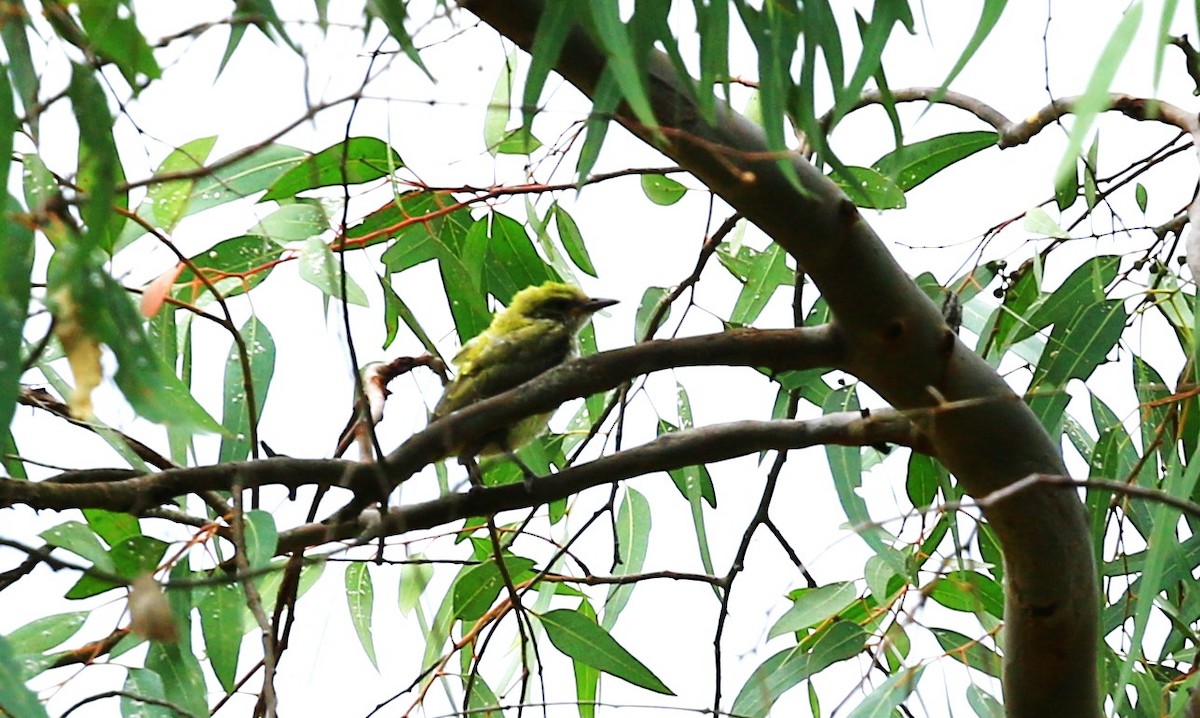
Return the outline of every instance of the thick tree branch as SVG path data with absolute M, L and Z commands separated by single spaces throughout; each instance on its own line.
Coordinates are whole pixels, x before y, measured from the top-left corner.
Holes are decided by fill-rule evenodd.
M 884 442 L 911 447 L 919 451 L 929 451 L 929 444 L 909 419 L 891 410 L 864 415 L 857 412 L 831 414 L 810 420 L 745 421 L 699 428 L 664 435 L 648 443 L 537 479 L 529 488 L 520 483 L 444 496 L 430 501 L 393 508 L 381 517 L 358 518 L 330 524 L 312 524 L 279 534 L 279 553 L 331 541 L 356 539 L 363 541 L 380 536 L 394 535 L 414 530 L 432 528 L 468 518 L 534 506 L 562 499 L 592 487 L 688 465 L 717 462 L 766 450 L 799 449 L 821 444 L 866 446 Z
M 622 106 L 615 116 L 630 131 L 676 161 L 787 250 L 819 288 L 835 318 L 836 333 L 846 345 L 847 367 L 900 410 L 928 407 L 943 399 L 965 408 L 930 413 L 924 425 L 937 454 L 972 496 L 982 496 L 1032 473 L 1066 474 L 1059 448 L 1026 405 L 1018 401 L 1001 377 L 948 330 L 939 310 L 909 278 L 845 195 L 814 166 L 795 155 L 784 173 L 759 126 L 719 102 L 710 122 L 692 97 L 693 79 L 680 77 L 665 54 L 652 51 L 646 60 L 647 88 L 659 128 L 645 128 Z M 1100 714 L 1097 665 L 1098 588 L 1086 515 L 1078 497 L 1040 485 L 1023 494 L 1024 501 L 992 505 L 985 511 L 1006 552 L 1005 705 L 1010 717 L 1093 718 Z M 541 0 L 461 0 L 462 5 L 527 51 L 531 50 L 545 3 Z M 602 50 L 584 30 L 575 28 L 554 68 L 585 94 L 593 97 L 607 62 Z
M 636 376 L 672 367 L 707 365 L 752 366 L 779 371 L 840 366 L 842 355 L 840 344 L 829 326 L 782 330 L 739 330 L 682 339 L 658 340 L 578 359 L 557 368 L 518 388 L 450 415 L 408 439 L 382 463 L 368 464 L 338 460 L 277 457 L 271 459 L 186 468 L 173 468 L 149 475 L 126 469 L 93 469 L 67 472 L 46 481 L 0 481 L 0 505 L 24 504 L 37 509 L 99 508 L 136 514 L 186 494 L 214 490 L 230 490 L 235 484 L 248 488 L 276 485 L 293 490 L 309 485 L 333 485 L 350 489 L 356 496 L 353 506 L 359 509 L 374 500 L 385 498 L 390 490 L 431 462 L 447 457 L 450 447 L 485 435 L 496 426 L 530 415 L 551 410 L 567 400 L 604 391 Z M 342 511 L 339 515 L 350 518 L 357 511 Z

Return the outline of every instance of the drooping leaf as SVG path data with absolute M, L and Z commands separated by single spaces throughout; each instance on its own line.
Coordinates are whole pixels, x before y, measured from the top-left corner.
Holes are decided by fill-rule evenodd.
M 347 566 L 344 577 L 346 594 L 351 620 L 360 643 L 372 665 L 378 670 L 378 664 L 373 641 L 372 624 L 374 594 L 372 580 L 366 562 L 353 562 Z
M 48 714 L 36 694 L 25 685 L 25 679 L 21 666 L 16 659 L 12 647 L 4 637 L 0 635 L 0 704 L 9 715 L 23 718 L 46 718 Z
M 7 431 L 14 414 L 22 369 L 22 342 L 17 340 L 22 334 L 29 310 L 34 253 L 33 231 L 20 222 L 5 219 L 0 226 L 0 336 L 11 338 L 0 343 L 0 430 Z M 7 195 L 6 214 L 21 211 L 17 201 L 11 195 Z M 0 138 L 4 129 L 0 126 Z M 4 103 L 0 97 L 0 107 Z M 8 165 L 7 161 L 0 164 Z
M 735 698 L 731 711 L 735 714 L 759 718 L 766 718 L 777 699 L 786 692 L 811 676 L 819 673 L 832 664 L 858 655 L 866 644 L 868 636 L 859 625 L 850 621 L 836 621 L 806 650 L 798 646 L 778 652 L 769 658 L 753 671 Z
M 1100 54 L 1086 88 L 1074 105 L 1074 118 L 1065 152 L 1056 172 L 1057 177 L 1070 171 L 1082 150 L 1083 143 L 1098 113 L 1105 108 L 1109 100 L 1109 89 L 1141 22 L 1144 4 L 1138 0 L 1127 9 Z
M 849 714 L 849 718 L 887 718 L 893 715 L 893 711 L 913 692 L 923 673 L 924 665 L 913 668 L 907 668 L 891 676 L 880 685 Z
M 989 35 L 1001 17 L 1007 4 L 1007 0 L 985 0 L 979 21 L 974 32 L 946 78 L 935 93 L 931 102 L 935 102 L 943 96 L 952 83 L 967 65 Z
M 48 296 L 57 321 L 56 333 L 65 345 L 76 342 L 81 346 L 106 345 L 117 356 L 118 367 L 114 379 L 124 395 L 139 415 L 151 421 L 175 426 L 185 431 L 200 432 L 220 432 L 220 426 L 200 405 L 170 367 L 164 365 L 150 343 L 141 320 L 127 293 L 101 265 L 100 255 L 81 246 L 75 246 L 53 255 L 48 272 Z M 87 407 L 90 413 L 90 397 L 84 397 Z M 98 377 L 89 377 L 89 381 L 99 383 Z M 71 369 L 78 371 L 74 361 Z
M 870 548 L 892 564 L 896 573 L 905 573 L 904 565 L 893 557 L 885 540 L 886 532 L 871 519 L 865 500 L 857 493 L 862 484 L 862 456 L 860 447 L 827 445 L 826 454 L 838 498 L 844 512 L 857 533 Z M 832 390 L 822 409 L 823 414 L 860 411 L 854 384 Z
M 301 278 L 321 290 L 329 298 L 342 299 L 351 305 L 368 306 L 366 294 L 348 274 L 343 277 L 341 268 L 329 245 L 317 237 L 312 237 L 305 242 L 299 261 L 299 271 Z
M 249 367 L 249 377 L 245 374 L 237 344 L 232 345 L 225 364 L 222 423 L 227 432 L 222 437 L 218 456 L 221 463 L 245 460 L 250 454 L 250 396 L 249 391 L 253 390 L 254 406 L 254 422 L 258 421 L 263 412 L 275 367 L 276 351 L 274 341 L 268 329 L 257 317 L 252 315 L 242 326 L 239 333 L 245 346 Z
M 585 246 L 581 231 L 573 218 L 561 205 L 555 203 L 553 209 L 554 218 L 560 241 L 571 260 L 580 270 L 593 277 L 598 276 Z
M 557 609 L 540 615 L 539 619 L 553 645 L 564 654 L 577 661 L 646 689 L 665 695 L 675 695 L 654 673 L 620 645 L 602 628 L 594 620 L 576 611 L 565 609 Z
M 650 504 L 643 495 L 627 485 L 618 511 L 615 527 L 619 561 L 613 566 L 612 573 L 616 576 L 632 575 L 641 572 L 648 548 L 652 521 Z M 602 627 L 609 632 L 613 629 L 636 584 L 611 585 L 604 606 Z
M 246 602 L 246 596 L 242 587 L 234 583 L 205 586 L 196 591 L 196 605 L 199 614 L 208 660 L 221 686 L 228 695 L 236 688 L 238 659 L 245 630 L 243 609 Z
M 154 671 L 142 668 L 130 668 L 122 690 L 125 694 L 120 698 L 121 715 L 125 718 L 177 718 L 177 713 L 166 706 L 136 699 L 142 697 L 167 701 L 167 694 L 161 677 Z
M 79 4 L 79 18 L 91 50 L 96 54 L 114 63 L 131 86 L 138 88 L 150 80 L 161 78 L 161 70 L 146 39 L 138 30 L 132 4 L 115 0 L 100 0 Z
M 89 246 L 111 251 L 116 239 L 119 222 L 113 207 L 128 208 L 128 200 L 125 194 L 118 195 L 115 187 L 125 179 L 113 135 L 113 120 L 104 91 L 92 69 L 83 65 L 73 64 L 71 80 L 67 92 L 71 99 L 79 129 L 79 166 L 76 183 L 86 196 L 81 212 L 86 228 L 85 240 Z

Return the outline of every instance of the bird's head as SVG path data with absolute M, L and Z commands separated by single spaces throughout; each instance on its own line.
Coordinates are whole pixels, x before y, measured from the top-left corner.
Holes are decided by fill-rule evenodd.
M 547 320 L 556 322 L 578 331 L 592 314 L 599 310 L 617 303 L 617 300 L 590 297 L 577 287 L 569 284 L 550 281 L 538 286 L 528 287 L 520 291 L 514 296 L 505 313 L 523 320 Z

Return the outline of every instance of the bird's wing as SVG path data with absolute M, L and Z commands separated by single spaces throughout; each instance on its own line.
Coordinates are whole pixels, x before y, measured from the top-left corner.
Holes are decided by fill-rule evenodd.
M 472 356 L 459 363 L 459 375 L 448 386 L 433 412 L 434 417 L 439 417 L 475 402 L 495 395 L 519 385 L 570 358 L 574 347 L 572 334 L 567 328 L 554 324 L 537 322 L 507 331 L 501 335 L 481 335 L 470 342 Z

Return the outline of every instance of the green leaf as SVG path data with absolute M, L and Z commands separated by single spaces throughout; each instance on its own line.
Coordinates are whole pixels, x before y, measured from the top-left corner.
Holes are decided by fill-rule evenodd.
M 80 333 L 108 346 L 117 357 L 118 367 L 114 379 L 124 395 L 139 415 L 151 421 L 194 432 L 219 432 L 220 426 L 196 401 L 171 368 L 164 365 L 150 344 L 140 317 L 124 289 L 101 265 L 100 255 L 76 244 L 56 253 L 52 258 L 47 273 L 48 294 L 53 311 L 60 321 L 69 316 Z
M 997 133 L 990 131 L 974 131 L 948 134 L 899 147 L 879 159 L 872 165 L 877 171 L 893 181 L 904 192 L 914 188 L 942 170 L 982 150 L 995 145 L 998 139 Z
M 208 174 L 196 179 L 188 200 L 185 216 L 253 195 L 270 187 L 286 173 L 300 166 L 309 159 L 309 155 L 301 149 L 281 144 L 268 144 L 246 156 L 226 164 L 227 157 L 215 162 L 219 167 Z
M 47 616 L 37 619 L 14 630 L 5 637 L 14 654 L 19 655 L 43 653 L 61 644 L 78 632 L 90 614 L 90 611 L 78 611 Z
M 749 259 L 745 268 L 746 280 L 728 320 L 733 324 L 748 325 L 755 321 L 772 298 L 779 287 L 794 285 L 795 273 L 787 264 L 787 254 L 780 245 L 773 243 L 765 251 L 758 253 L 743 247 L 744 253 Z
M 647 552 L 652 522 L 650 504 L 644 496 L 626 485 L 614 528 L 618 554 L 612 570 L 613 576 L 625 576 L 641 572 Z M 606 630 L 612 631 L 636 584 L 611 585 L 604 605 L 604 615 L 600 625 Z
M 1109 89 L 1126 53 L 1131 45 L 1142 18 L 1143 2 L 1136 1 L 1122 14 L 1121 19 L 1099 56 L 1084 92 L 1077 100 L 1074 107 L 1074 121 L 1069 135 L 1067 148 L 1056 172 L 1057 177 L 1070 171 L 1082 150 L 1083 143 L 1098 113 L 1107 107 L 1109 100 Z
M 560 240 L 567 254 L 576 267 L 590 276 L 598 277 L 583 240 L 582 235 L 573 217 L 556 202 L 553 206 L 553 212 L 556 226 Z
M 83 513 L 89 526 L 101 538 L 111 547 L 130 536 L 141 534 L 139 520 L 135 517 L 125 513 L 110 512 L 102 509 L 84 509 Z
M 207 702 L 207 690 L 202 669 L 196 656 L 180 644 L 152 642 L 145 660 L 145 667 L 161 677 L 167 700 L 180 706 L 196 716 L 209 716 Z
M 355 240 L 396 226 L 389 235 L 377 237 L 357 246 L 368 246 L 388 240 L 389 236 L 396 240 L 385 252 L 380 259 L 392 273 L 399 273 L 438 256 L 437 249 L 443 245 L 457 253 L 461 248 L 469 229 L 475 223 L 468 210 L 447 193 L 414 191 L 398 195 L 396 199 L 371 213 L 364 221 L 347 231 L 347 240 Z
M 373 643 L 372 624 L 374 594 L 372 581 L 366 562 L 353 562 L 347 566 L 344 577 L 346 594 L 351 620 L 360 643 L 373 666 L 378 670 L 378 664 Z
M 107 550 L 102 544 L 92 528 L 78 521 L 68 521 L 43 531 L 38 535 L 50 545 L 62 548 L 88 560 L 98 569 L 110 573 L 115 573 L 116 569 Z
M 1070 320 L 1056 323 L 1049 339 L 1047 347 L 1034 371 L 1033 377 L 1028 391 L 1029 405 L 1045 426 L 1054 427 L 1069 398 L 1066 392 L 1066 384 L 1072 379 L 1086 380 L 1099 364 L 1103 363 L 1108 353 L 1119 339 L 1128 316 L 1120 299 L 1102 303 L 1085 305 Z
M 133 535 L 114 545 L 107 555 L 113 567 L 112 573 L 129 580 L 156 570 L 169 545 L 162 541 L 145 535 Z M 81 599 L 100 594 L 121 585 L 86 573 L 76 583 L 64 596 L 69 599 Z
M 309 201 L 300 201 L 294 204 L 284 205 L 265 217 L 248 230 L 247 234 L 266 237 L 278 244 L 285 245 L 291 242 L 306 240 L 319 235 L 329 229 L 329 219 L 324 209 L 320 204 Z
M 189 258 L 192 265 L 203 272 L 226 299 L 251 290 L 267 278 L 273 270 L 275 262 L 282 256 L 283 250 L 279 245 L 263 237 L 246 235 L 220 241 L 206 251 Z M 191 267 L 186 267 L 175 280 L 171 296 L 185 303 L 196 304 L 205 298 L 209 301 L 213 300 L 206 285 L 196 276 Z
M 398 154 L 381 139 L 370 137 L 355 137 L 336 144 L 305 159 L 278 178 L 263 197 L 263 201 L 294 197 L 297 193 L 322 187 L 346 184 L 358 184 L 388 176 L 404 165 Z
M 342 273 L 338 261 L 328 244 L 315 236 L 306 241 L 300 255 L 299 266 L 299 274 L 303 279 L 319 289 L 328 297 L 342 300 Z M 350 276 L 346 274 L 344 300 L 351 305 L 367 306 L 368 302 L 365 293 Z
M 117 196 L 114 187 L 125 180 L 113 135 L 113 119 L 108 107 L 106 95 L 94 71 L 89 67 L 73 63 L 71 80 L 67 89 L 79 129 L 79 164 L 76 183 L 85 195 L 81 215 L 86 226 L 85 240 L 88 246 L 111 252 L 118 234 L 112 230 L 119 225 L 113 207 L 128 208 L 127 196 Z
M 12 76 L 12 85 L 25 112 L 31 137 L 36 146 L 39 141 L 39 120 L 40 106 L 38 100 L 40 77 L 30 49 L 27 33 L 30 29 L 29 19 L 26 13 L 13 13 L 0 26 L 0 36 L 9 60 L 7 71 Z
M 4 637 L 0 635 L 0 704 L 8 715 L 18 718 L 42 718 L 48 715 L 43 705 L 34 692 L 26 687 L 22 668 L 14 655 L 13 649 Z
M 669 206 L 678 202 L 687 193 L 687 188 L 679 182 L 660 174 L 642 174 L 641 179 L 641 186 L 646 197 L 656 204 L 663 206 Z
M 840 503 L 855 532 L 879 555 L 889 562 L 895 572 L 901 574 L 905 573 L 903 562 L 897 561 L 884 539 L 886 532 L 872 521 L 864 499 L 857 493 L 862 484 L 862 462 L 861 449 L 856 446 L 826 445 L 826 453 L 836 492 Z M 859 407 L 854 384 L 832 390 L 823 406 L 822 411 L 825 415 L 841 412 L 859 412 Z
M 1087 206 L 1089 210 L 1094 208 L 1098 200 L 1098 192 L 1096 174 L 1098 163 L 1099 133 L 1093 139 L 1093 141 L 1088 151 L 1086 162 L 1083 168 L 1084 190 L 1084 195 Z
M 499 213 L 494 213 L 474 224 L 468 232 L 467 243 L 468 248 L 475 242 L 483 242 L 486 246 L 482 267 L 482 288 L 507 305 L 515 294 L 525 287 L 538 285 L 559 278 L 537 252 L 529 235 L 524 226 L 510 217 Z
M 906 207 L 906 199 L 900 186 L 876 169 L 856 166 L 846 166 L 828 176 L 858 207 L 880 209 L 898 209 Z
M 247 600 L 243 588 L 235 583 L 204 586 L 196 591 L 196 605 L 199 615 L 208 659 L 214 673 L 227 695 L 235 690 L 237 679 L 237 668 L 240 649 L 245 630 L 243 609 Z
M 577 702 L 580 718 L 594 718 L 600 675 L 600 671 L 578 660 L 572 660 L 576 692 L 575 697 Z M 578 612 L 587 619 L 592 621 L 596 621 L 596 614 L 590 603 L 585 599 L 580 602 Z
M 523 121 L 525 126 L 531 126 L 537 110 L 537 104 L 550 72 L 554 68 L 574 24 L 580 6 L 574 3 L 549 3 L 543 10 L 539 19 L 531 52 L 531 64 L 525 80 L 522 103 Z
M 386 0 L 367 0 L 366 11 L 372 17 L 378 17 L 384 22 L 390 34 L 398 43 L 405 54 L 412 63 L 422 70 L 430 82 L 435 80 L 423 62 L 411 37 L 404 25 L 404 21 L 407 9 L 407 4 L 403 3 L 390 2 Z
M 1034 234 L 1061 239 L 1069 239 L 1069 234 L 1065 231 L 1040 207 L 1035 207 L 1026 212 L 1023 228 Z
M 278 543 L 278 533 L 274 518 L 270 512 L 262 510 L 253 510 L 245 513 L 244 518 L 244 532 L 248 566 L 252 571 L 260 569 L 268 565 L 276 552 Z
M 539 615 L 540 621 L 552 643 L 558 650 L 574 660 L 643 688 L 665 695 L 676 695 L 645 666 L 621 646 L 602 628 L 592 619 L 576 611 L 565 609 L 558 609 Z
M 994 697 L 975 684 L 967 685 L 966 694 L 968 703 L 979 718 L 1005 718 L 1004 706 Z
M 135 88 L 148 84 L 148 80 L 161 78 L 161 70 L 154 57 L 152 48 L 138 29 L 132 3 L 115 0 L 95 0 L 78 4 L 79 19 L 92 52 L 114 63 L 128 83 Z
M 494 558 L 472 567 L 464 571 L 453 587 L 453 616 L 466 622 L 475 621 L 484 615 L 496 600 L 504 588 L 503 578 Z M 531 559 L 510 555 L 505 557 L 505 566 L 512 577 L 529 572 L 536 563 Z
M 640 61 L 649 47 L 635 47 L 628 28 L 621 20 L 618 0 L 595 0 L 587 5 L 594 25 L 596 37 L 607 58 L 606 72 L 611 74 L 622 96 L 639 122 L 649 128 L 657 126 L 647 90 L 644 66 Z
M 128 695 L 122 695 L 120 699 L 121 715 L 126 718 L 178 718 L 178 714 L 168 707 L 138 700 L 134 696 L 163 700 L 167 700 L 166 690 L 160 676 L 153 671 L 141 668 L 129 668 L 123 691 Z
M 1001 17 L 1007 4 L 1007 0 L 985 0 L 981 13 L 980 19 L 974 32 L 951 71 L 936 92 L 930 102 L 935 102 L 944 96 L 945 92 L 966 66 L 989 35 Z
M 1019 341 L 1049 325 L 1070 321 L 1082 307 L 1106 301 L 1106 290 L 1116 280 L 1121 259 L 1119 255 L 1100 255 L 1088 259 L 1079 265 L 1058 288 L 1048 294 L 1042 293 L 1023 313 L 1022 322 L 1013 330 L 1011 341 Z
M 522 126 L 506 132 L 499 143 L 495 147 L 495 151 L 500 154 L 528 156 L 543 146 L 542 142 L 533 135 L 527 126 Z
M 907 496 L 914 507 L 925 507 L 931 505 L 942 482 L 946 471 L 930 457 L 914 452 L 909 457 L 906 486 Z
M 974 571 L 951 571 L 943 577 L 937 578 L 927 590 L 927 595 L 936 602 L 952 610 L 975 613 L 983 611 L 996 618 L 1002 619 L 1004 602 L 1003 590 L 995 580 Z
M 275 366 L 276 348 L 271 334 L 256 316 L 252 315 L 243 325 L 239 331 L 245 345 L 249 363 L 249 378 L 244 375 L 237 344 L 233 344 L 226 359 L 224 377 L 222 423 L 226 430 L 221 439 L 218 461 L 222 463 L 245 460 L 250 454 L 250 410 L 246 385 L 250 385 L 253 389 L 255 402 L 255 422 L 262 416 Z
M 1144 185 L 1140 183 L 1136 183 L 1135 190 L 1135 197 L 1138 207 L 1143 213 L 1146 212 L 1148 201 L 1148 193 Z
M 33 231 L 20 222 L 7 220 L 0 223 L 0 336 L 13 338 L 22 336 L 29 309 L 34 252 Z M 9 340 L 0 342 L 0 430 L 7 431 L 14 415 L 22 368 L 22 341 Z M 11 195 L 7 195 L 7 213 L 20 212 L 21 208 Z M 0 138 L 12 136 L 4 134 L 4 129 L 0 125 Z M 0 96 L 0 116 L 4 99 Z M 9 163 L 6 159 L 2 164 L 7 168 Z M 11 152 L 0 157 L 8 158 Z
M 842 582 L 819 587 L 799 589 L 791 607 L 771 628 L 768 634 L 768 639 L 795 632 L 822 622 L 838 614 L 858 598 L 857 588 L 850 582 Z
M 512 107 L 512 94 L 513 76 L 517 71 L 517 53 L 513 51 L 508 54 L 496 80 L 491 98 L 485 110 L 483 129 L 483 140 L 488 152 L 494 157 L 497 155 L 499 145 L 504 141 L 508 121 Z
M 431 564 L 419 562 L 424 558 L 421 554 L 414 554 L 409 557 L 411 562 L 403 564 L 400 571 L 400 585 L 398 599 L 399 608 L 402 614 L 407 615 L 418 606 L 420 597 L 435 573 Z
M 860 653 L 865 646 L 868 636 L 859 625 L 850 621 L 836 621 L 811 644 L 808 651 L 798 646 L 778 652 L 769 658 L 753 671 L 735 698 L 731 712 L 736 715 L 758 718 L 765 718 L 780 696 L 806 679 L 821 672 L 834 663 L 852 658 Z
M 893 674 L 869 695 L 849 714 L 848 718 L 890 718 L 895 710 L 914 690 L 923 672 L 924 666 L 905 669 L 901 672 Z
M 147 196 L 138 210 L 138 215 L 165 233 L 171 233 L 188 211 L 193 190 L 198 182 L 196 178 L 168 180 L 151 184 L 147 189 Z M 155 170 L 154 176 L 165 176 L 177 173 L 196 171 L 203 167 L 216 141 L 216 135 L 193 140 L 173 150 Z M 131 223 L 125 232 L 140 235 L 145 229 L 136 223 Z
M 635 320 L 635 342 L 645 341 L 651 337 L 654 330 L 666 323 L 670 315 L 669 306 L 659 321 L 652 328 L 651 321 L 655 316 L 659 303 L 670 293 L 666 288 L 658 287 L 647 287 L 642 297 L 637 310 Z
M 1001 664 L 1001 659 L 995 651 L 979 642 L 971 639 L 964 635 L 948 629 L 936 628 L 929 628 L 946 654 L 968 666 L 996 678 L 1000 678 Z
M 415 314 L 393 289 L 390 280 L 382 275 L 378 277 L 384 298 L 386 337 L 383 345 L 384 349 L 388 348 L 394 340 L 398 329 L 398 319 L 401 319 L 422 345 L 426 352 L 434 356 L 441 356 L 436 344 L 432 341 L 416 318 Z
M 1060 212 L 1064 211 L 1074 204 L 1078 197 L 1079 189 L 1079 181 L 1077 170 L 1063 174 L 1056 179 L 1055 184 L 1055 196 L 1056 204 Z

